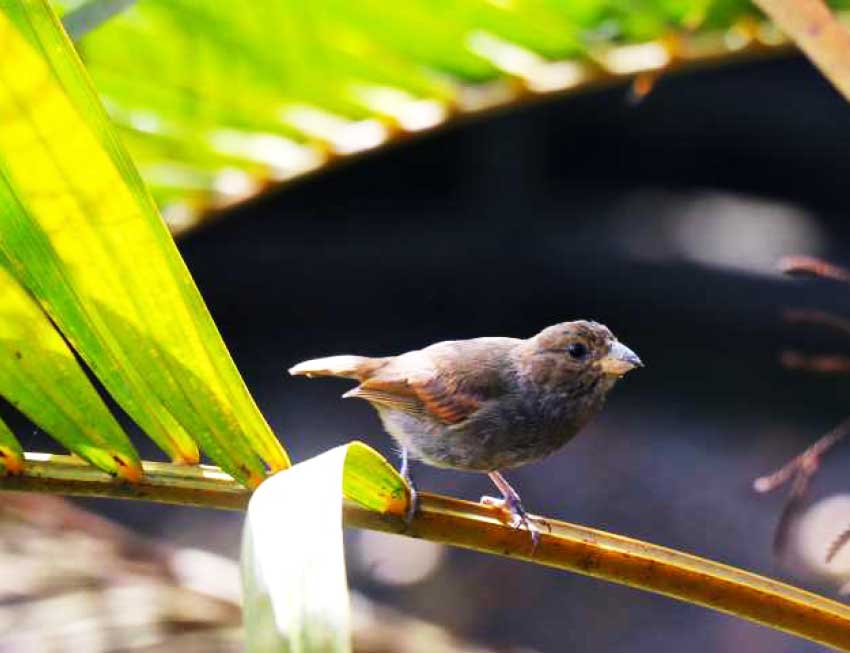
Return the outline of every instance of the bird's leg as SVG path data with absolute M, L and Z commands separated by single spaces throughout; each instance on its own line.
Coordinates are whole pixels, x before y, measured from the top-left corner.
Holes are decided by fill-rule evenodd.
M 512 516 L 512 522 L 515 527 L 525 526 L 531 535 L 533 552 L 539 544 L 540 530 L 529 516 L 522 503 L 519 494 L 497 470 L 487 474 L 503 495 L 503 499 L 496 499 L 492 497 L 482 497 L 481 502 L 486 505 L 502 508 Z
M 410 465 L 409 456 L 407 448 L 402 447 L 401 452 L 401 457 L 400 474 L 407 484 L 410 490 L 410 495 L 405 517 L 405 521 L 408 528 L 410 527 L 414 516 L 418 508 L 418 493 L 410 471 Z

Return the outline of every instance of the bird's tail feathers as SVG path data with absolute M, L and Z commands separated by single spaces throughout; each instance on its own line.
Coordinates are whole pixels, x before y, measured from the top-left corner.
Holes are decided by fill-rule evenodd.
M 305 361 L 296 365 L 289 369 L 290 375 L 303 375 L 309 378 L 327 376 L 349 378 L 360 380 L 367 378 L 377 369 L 385 363 L 385 359 L 351 355 L 339 355 Z

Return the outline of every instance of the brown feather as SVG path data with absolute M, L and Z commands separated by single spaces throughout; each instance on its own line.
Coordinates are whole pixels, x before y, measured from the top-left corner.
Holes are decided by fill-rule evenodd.
M 390 408 L 411 413 L 423 413 L 425 409 L 421 401 L 411 390 L 407 383 L 403 381 L 387 381 L 379 379 L 368 379 L 359 386 L 345 393 L 343 398 L 360 398 L 382 407 Z
M 479 408 L 480 402 L 470 395 L 452 390 L 454 386 L 441 382 L 437 377 L 432 377 L 421 383 L 411 379 L 391 380 L 376 378 L 368 379 L 359 386 L 342 395 L 347 398 L 360 398 L 381 406 L 392 408 L 415 414 L 426 414 L 448 425 L 462 422 Z
M 459 391 L 452 385 L 441 383 L 438 378 L 434 378 L 424 384 L 414 384 L 412 388 L 430 414 L 447 424 L 457 424 L 469 418 L 480 407 L 481 402 L 470 395 Z

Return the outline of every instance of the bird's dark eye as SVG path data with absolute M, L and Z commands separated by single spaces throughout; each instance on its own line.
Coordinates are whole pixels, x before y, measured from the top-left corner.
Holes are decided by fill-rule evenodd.
M 570 344 L 567 348 L 567 351 L 570 356 L 575 359 L 579 359 L 584 358 L 587 354 L 587 347 L 583 343 L 578 342 Z

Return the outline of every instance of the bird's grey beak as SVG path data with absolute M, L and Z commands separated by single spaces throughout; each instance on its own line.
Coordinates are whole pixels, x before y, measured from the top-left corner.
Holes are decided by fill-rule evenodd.
M 618 341 L 616 341 L 611 344 L 608 354 L 600 360 L 600 366 L 603 373 L 612 375 L 621 376 L 633 369 L 637 367 L 643 367 L 643 364 L 639 357 L 630 349 Z

